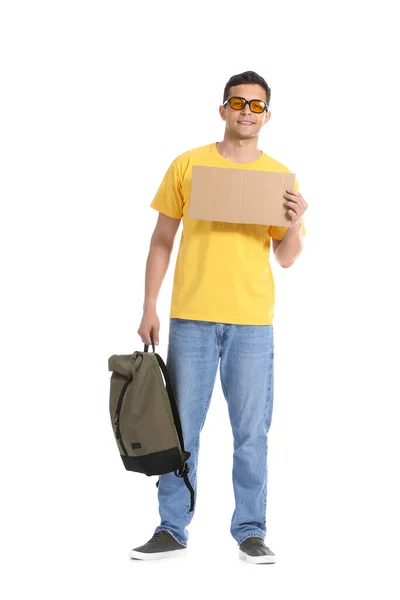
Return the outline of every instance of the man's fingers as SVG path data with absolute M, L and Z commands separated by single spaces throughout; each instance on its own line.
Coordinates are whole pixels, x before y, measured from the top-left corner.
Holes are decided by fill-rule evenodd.
M 297 207 L 298 209 L 299 205 L 296 201 L 286 200 L 284 203 L 285 206 L 290 207 L 295 209 Z
M 152 334 L 151 334 L 155 345 L 158 345 L 159 343 L 159 338 L 158 331 L 153 331 Z
M 150 332 L 146 334 L 144 333 L 140 333 L 138 332 L 141 338 L 143 344 L 151 345 L 151 336 L 153 339 L 153 341 L 155 345 L 159 345 L 159 337 L 158 332 L 153 333 L 155 332 L 150 331 Z
M 151 345 L 152 343 L 150 337 L 150 335 L 147 340 L 147 341 L 142 340 L 144 344 Z M 155 345 L 158 345 L 159 341 L 157 338 L 156 340 L 153 336 L 153 341 Z
M 287 212 L 288 212 L 288 213 L 291 218 L 293 217 L 297 217 L 299 216 L 298 211 L 295 210 L 291 208 L 289 208 Z

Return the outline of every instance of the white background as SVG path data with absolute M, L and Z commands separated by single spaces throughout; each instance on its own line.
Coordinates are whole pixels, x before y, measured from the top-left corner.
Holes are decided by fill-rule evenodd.
M 9 587 L 4 598 L 156 598 L 197 597 L 213 593 L 239 599 L 257 594 L 271 599 L 398 598 L 399 533 L 399 405 L 398 182 L 399 99 L 397 75 L 398 33 L 392 2 L 204 2 L 52 1 L 20 2 L 2 1 L 0 13 L 1 150 L 2 364 L 2 586 Z M 224 125 L 217 112 L 227 80 L 246 69 L 260 73 L 271 87 L 271 118 L 260 136 L 259 147 L 295 172 L 307 203 L 305 251 L 292 268 L 283 270 L 273 261 L 277 300 L 275 324 L 276 358 L 274 415 L 270 432 L 267 543 L 277 555 L 276 566 L 256 566 L 239 561 L 237 545 L 228 531 L 234 505 L 231 481 L 232 435 L 218 375 L 201 442 L 197 509 L 191 527 L 188 557 L 147 563 L 129 560 L 128 551 L 148 540 L 159 521 L 155 479 L 125 471 L 116 446 L 109 417 L 109 356 L 144 349 L 137 332 L 142 314 L 145 264 L 157 213 L 149 207 L 170 161 L 186 150 L 223 139 Z M 161 323 L 159 353 L 166 359 L 169 306 L 180 227 L 157 307 Z

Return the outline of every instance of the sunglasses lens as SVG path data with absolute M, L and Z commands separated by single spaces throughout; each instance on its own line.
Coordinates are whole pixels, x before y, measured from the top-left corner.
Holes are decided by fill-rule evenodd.
M 237 110 L 241 110 L 244 106 L 244 102 L 242 98 L 234 97 L 233 96 L 230 100 L 230 104 L 231 108 Z
M 257 113 L 261 113 L 263 112 L 265 108 L 265 104 L 263 102 L 256 100 L 254 100 L 250 102 L 250 108 L 253 112 Z

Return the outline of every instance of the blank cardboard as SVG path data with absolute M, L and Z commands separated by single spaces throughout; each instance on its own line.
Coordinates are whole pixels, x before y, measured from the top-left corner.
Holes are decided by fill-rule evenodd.
M 290 221 L 286 216 L 287 208 L 283 205 L 285 189 L 294 188 L 295 180 L 295 173 L 264 171 L 245 169 L 212 167 L 195 165 L 192 169 L 192 181 L 188 212 L 188 217 L 195 219 L 241 223 L 283 226 L 287 227 Z

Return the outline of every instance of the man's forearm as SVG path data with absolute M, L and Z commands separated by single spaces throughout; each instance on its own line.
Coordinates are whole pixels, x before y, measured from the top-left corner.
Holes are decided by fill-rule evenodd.
M 295 261 L 300 254 L 303 248 L 302 234 L 302 224 L 300 223 L 287 229 L 285 236 L 280 242 L 276 250 L 275 255 L 277 262 L 284 268 L 290 267 Z
M 146 264 L 145 283 L 145 297 L 143 306 L 143 310 L 150 309 L 156 309 L 156 305 L 161 286 L 168 268 L 172 248 L 169 245 L 159 241 L 152 241 L 151 244 Z

